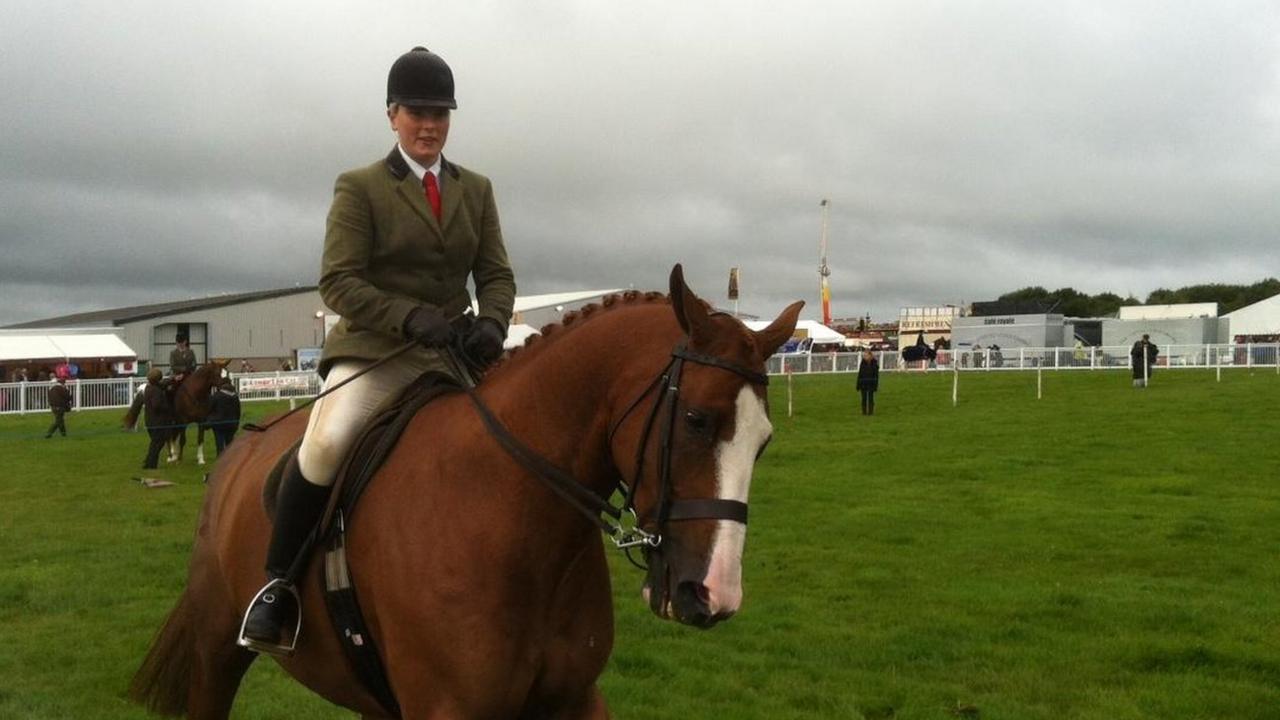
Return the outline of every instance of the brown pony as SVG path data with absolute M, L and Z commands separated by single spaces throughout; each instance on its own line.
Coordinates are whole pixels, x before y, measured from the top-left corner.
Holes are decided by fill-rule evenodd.
M 186 376 L 174 393 L 174 410 L 178 427 L 170 444 L 170 462 L 180 462 L 186 442 L 186 424 L 197 424 L 197 464 L 205 465 L 204 448 L 204 437 L 208 426 L 203 423 L 211 411 L 211 391 L 220 383 L 229 360 L 218 361 L 214 360 L 201 366 Z
M 614 643 L 610 577 L 595 520 L 577 511 L 499 446 L 465 393 L 436 399 L 417 414 L 365 493 L 347 527 L 346 549 L 356 587 L 402 717 L 415 719 L 608 718 L 608 711 L 596 685 Z M 569 314 L 489 372 L 476 394 L 512 436 L 604 499 L 622 484 L 650 538 L 644 595 L 657 615 L 706 628 L 738 611 L 746 502 L 754 462 L 770 436 L 763 374 L 765 361 L 792 333 L 802 302 L 791 305 L 767 329 L 753 333 L 732 316 L 713 312 L 685 286 L 678 264 L 671 273 L 672 296 L 629 292 Z M 256 656 L 235 645 L 241 614 L 262 582 L 269 523 L 262 498 L 264 477 L 302 433 L 307 418 L 300 415 L 230 445 L 210 480 L 185 588 L 132 682 L 130 696 L 156 712 L 202 719 L 227 718 L 243 674 Z M 319 585 L 321 559 L 315 556 L 300 585 L 305 619 L 295 655 L 277 659 L 289 674 L 328 700 L 372 718 L 387 713 L 355 678 L 327 616 Z
M 180 462 L 186 442 L 186 426 L 194 423 L 198 425 L 197 442 L 197 452 L 198 464 L 205 464 L 203 445 L 206 427 L 202 423 L 211 411 L 211 390 L 218 384 L 229 361 L 210 361 L 185 376 L 173 393 L 171 436 L 168 441 L 168 462 Z M 130 428 L 135 426 L 137 418 L 131 407 L 123 420 L 124 426 Z

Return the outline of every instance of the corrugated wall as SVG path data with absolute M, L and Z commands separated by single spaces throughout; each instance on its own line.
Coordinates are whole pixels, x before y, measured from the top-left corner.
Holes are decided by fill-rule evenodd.
M 291 358 L 297 348 L 319 346 L 322 339 L 323 319 L 316 319 L 316 313 L 326 311 L 317 291 L 312 290 L 291 295 L 198 311 L 179 313 L 123 324 L 125 342 L 138 353 L 139 359 L 167 363 L 168 358 L 152 358 L 152 328 L 171 323 L 205 323 L 208 330 L 207 351 L 210 358 Z

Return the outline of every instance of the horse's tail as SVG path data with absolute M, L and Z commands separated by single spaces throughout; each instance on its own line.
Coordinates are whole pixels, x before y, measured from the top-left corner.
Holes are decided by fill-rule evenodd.
M 136 425 L 139 413 L 139 409 L 135 406 L 131 406 L 129 410 L 124 417 L 122 421 L 123 427 L 129 429 L 133 429 Z
M 154 713 L 169 716 L 182 716 L 186 714 L 188 702 L 188 690 L 192 676 L 196 653 L 195 618 L 191 606 L 190 590 L 186 589 L 158 632 L 142 664 L 133 677 L 128 690 L 128 697 Z

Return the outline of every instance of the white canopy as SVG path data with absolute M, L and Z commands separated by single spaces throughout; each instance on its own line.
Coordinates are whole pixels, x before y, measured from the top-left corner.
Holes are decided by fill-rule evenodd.
M 538 330 L 527 324 L 513 324 L 509 326 L 506 340 L 504 342 L 504 349 L 509 349 L 522 346 L 529 336 L 539 334 Z
M 91 332 L 60 329 L 56 331 L 43 330 L 10 330 L 0 331 L 0 361 L 45 361 L 98 360 L 109 361 L 136 360 L 137 354 L 116 334 L 97 329 Z
M 516 296 L 514 300 L 513 313 L 518 313 L 545 308 L 552 308 L 594 298 L 623 292 L 623 289 L 609 289 L 586 290 L 571 292 Z M 473 299 L 472 308 L 474 312 L 478 312 L 478 302 Z
M 794 337 L 811 337 L 815 343 L 843 343 L 847 338 L 843 335 L 815 320 L 799 320 L 795 327 Z M 745 320 L 744 324 L 750 329 L 757 331 L 764 329 L 773 321 L 770 320 Z

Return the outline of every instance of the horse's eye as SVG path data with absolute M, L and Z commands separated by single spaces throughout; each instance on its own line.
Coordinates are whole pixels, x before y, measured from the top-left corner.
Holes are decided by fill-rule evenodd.
M 699 410 L 687 410 L 685 414 L 685 420 L 686 424 L 690 430 L 699 433 L 705 433 L 710 426 L 711 422 L 709 416 L 705 413 Z

